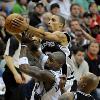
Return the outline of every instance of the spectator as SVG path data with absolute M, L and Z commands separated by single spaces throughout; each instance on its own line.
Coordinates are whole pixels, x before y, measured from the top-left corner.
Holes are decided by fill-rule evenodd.
M 72 21 L 71 19 L 70 26 L 72 33 L 70 33 L 72 37 L 73 41 L 72 39 L 72 43 L 73 45 L 77 45 L 80 46 L 80 45 L 84 46 L 88 44 L 90 40 L 91 41 L 94 41 L 95 39 L 90 35 L 84 31 L 80 25 L 78 20 L 77 19 L 73 19 Z M 75 44 L 73 44 L 73 43 L 74 43 Z
M 96 42 L 91 42 L 88 48 L 88 50 L 86 54 L 85 60 L 86 60 L 89 66 L 89 70 L 90 72 L 96 74 L 94 75 L 100 76 L 100 67 L 99 69 L 100 62 L 100 58 L 98 54 L 100 49 L 99 46 L 100 45 Z
M 96 74 L 94 75 L 100 76 L 100 56 L 98 55 L 100 48 L 99 49 L 99 44 L 96 42 L 91 42 L 88 48 L 88 50 L 86 54 L 85 60 L 86 60 L 89 66 L 89 70 L 90 72 Z M 100 98 L 98 97 L 100 92 L 98 94 L 97 90 L 100 90 L 100 84 L 99 82 L 98 88 L 94 91 L 92 95 L 94 96 L 96 100 L 99 100 Z
M 6 17 L 4 15 L 0 14 L 0 37 L 3 42 L 6 43 L 8 39 L 11 35 L 7 33 L 4 27 L 5 25 L 5 21 Z
M 84 59 L 84 49 L 81 47 L 73 47 L 73 51 L 71 59 L 73 63 L 73 67 L 75 79 L 78 81 L 81 79 L 79 78 L 83 76 L 81 75 L 87 74 L 85 73 L 89 72 L 89 67 L 87 63 Z
M 84 10 L 84 11 L 88 11 L 89 4 L 92 2 L 94 2 L 94 0 L 72 0 L 72 3 L 76 3 L 80 5 Z
M 81 25 L 84 30 L 88 33 L 90 34 L 91 32 L 90 25 L 92 23 L 90 23 L 92 15 L 93 14 L 91 14 L 87 12 L 86 12 L 83 14 L 82 21 Z M 93 34 L 91 34 L 91 35 L 92 35 Z
M 96 3 L 90 3 L 89 8 L 90 13 L 92 14 L 91 23 L 90 27 L 93 27 L 93 23 L 95 23 L 95 25 L 100 25 L 100 17 L 97 7 Z
M 29 1 L 25 0 L 16 0 L 16 2 L 12 9 L 12 13 L 16 13 L 23 14 L 21 13 L 26 12 L 28 15 L 27 6 L 27 2 Z
M 60 8 L 59 4 L 55 3 L 51 5 L 50 8 L 50 12 L 53 14 L 59 14 L 60 12 Z
M 4 100 L 5 89 L 5 85 L 2 78 L 2 75 L 5 69 L 4 67 L 6 63 L 3 57 L 4 52 L 5 48 L 5 45 L 3 41 L 1 39 L 0 41 L 0 100 Z
M 41 17 L 44 12 L 45 12 L 45 8 L 43 4 L 44 3 L 37 3 L 35 7 L 34 8 L 34 12 L 33 12 L 29 15 L 30 17 L 30 24 L 31 26 L 35 26 L 35 27 L 39 24 L 41 23 Z
M 70 0 L 52 0 L 50 4 L 50 5 L 54 3 L 58 3 L 60 7 L 60 12 L 62 16 L 63 14 L 63 18 L 64 16 L 67 20 L 70 15 L 70 4 L 71 6 Z
M 90 13 L 94 14 L 98 14 L 98 11 L 97 6 L 95 2 L 91 2 L 89 5 L 89 9 Z
M 15 4 L 15 0 L 3 0 L 1 4 L 4 5 L 5 5 L 5 11 L 8 16 L 10 14 L 14 4 Z
M 81 15 L 80 5 L 76 4 L 72 4 L 70 8 L 70 11 L 71 15 L 69 19 L 69 20 L 74 19 L 78 19 L 80 22 L 81 24 L 81 19 L 82 13 Z

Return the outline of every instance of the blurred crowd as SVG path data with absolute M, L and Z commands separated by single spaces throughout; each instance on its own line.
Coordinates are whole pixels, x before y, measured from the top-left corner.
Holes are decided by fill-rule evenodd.
M 69 48 L 70 52 L 69 58 L 71 59 L 72 68 L 74 72 L 74 76 L 77 81 L 79 81 L 81 76 L 88 72 L 90 72 L 100 77 L 100 1 L 98 0 L 0 0 L 0 81 L 0 92 L 1 98 L 0 100 L 4 100 L 3 96 L 4 96 L 6 89 L 2 79 L 2 73 L 4 72 L 6 63 L 4 57 L 3 57 L 8 39 L 13 36 L 7 32 L 5 28 L 5 21 L 7 17 L 8 16 L 13 13 L 17 13 L 22 15 L 29 24 L 30 25 L 34 27 L 42 29 L 46 31 L 48 31 L 49 21 L 52 15 L 59 15 L 65 18 L 65 25 L 63 29 L 63 32 L 66 32 L 71 38 L 68 48 Z M 40 61 L 38 61 L 33 52 L 34 57 L 33 58 L 28 49 L 26 51 L 24 44 L 25 41 L 27 41 L 27 40 L 23 40 L 22 47 L 22 49 L 20 57 L 23 56 L 27 51 L 27 56 L 30 65 L 36 65 L 41 66 Z M 100 83 L 95 90 L 90 94 L 93 96 L 94 96 L 95 100 L 100 100 Z M 37 45 L 40 45 L 41 40 L 38 40 Z M 25 76 L 29 79 L 31 78 L 29 76 Z M 63 71 L 67 70 L 66 69 L 65 67 Z M 56 19 L 52 20 L 55 21 L 55 20 Z M 68 75 L 68 70 L 67 73 Z M 83 99 L 78 99 L 81 100 Z

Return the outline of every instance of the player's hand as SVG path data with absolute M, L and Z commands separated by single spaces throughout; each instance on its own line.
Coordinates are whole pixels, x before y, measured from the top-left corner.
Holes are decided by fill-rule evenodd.
M 11 21 L 12 25 L 12 27 L 20 30 L 23 32 L 26 30 L 27 30 L 28 26 L 29 26 L 27 22 L 26 22 L 24 18 L 16 18 Z
M 18 73 L 17 72 L 14 76 L 14 77 L 16 81 L 16 83 L 23 84 L 24 82 L 20 74 Z

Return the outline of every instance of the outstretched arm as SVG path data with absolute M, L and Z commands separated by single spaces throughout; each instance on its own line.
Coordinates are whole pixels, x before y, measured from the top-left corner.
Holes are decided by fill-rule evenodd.
M 67 45 L 68 41 L 66 35 L 61 32 L 58 31 L 53 33 L 49 32 L 45 32 L 43 29 L 39 29 L 29 25 L 26 23 L 24 22 L 26 21 L 16 18 L 14 20 L 13 19 L 11 23 L 14 25 L 11 27 L 16 28 L 23 31 L 23 33 L 26 29 L 26 37 L 32 38 L 30 37 L 36 36 L 42 39 L 44 39 L 57 42 L 62 44 L 63 45 Z
M 46 70 L 42 70 L 39 68 L 34 66 L 30 66 L 27 64 L 24 64 L 20 65 L 19 69 L 23 72 L 39 80 L 40 81 L 51 83 L 53 83 L 55 80 L 53 74 Z

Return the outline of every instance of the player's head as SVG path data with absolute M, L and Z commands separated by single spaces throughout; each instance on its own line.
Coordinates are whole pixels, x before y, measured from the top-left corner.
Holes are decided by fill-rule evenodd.
M 65 25 L 65 21 L 66 22 L 64 17 L 63 17 L 59 15 L 52 15 L 48 23 L 49 24 L 48 29 L 48 30 L 53 32 L 56 31 L 62 31 Z
M 48 23 L 52 15 L 53 14 L 49 12 L 45 12 L 47 13 L 44 13 L 42 17 L 43 19 L 43 23 L 47 25 L 48 27 Z
M 65 62 L 66 61 L 66 57 L 64 53 L 59 51 L 60 52 L 49 53 L 48 55 L 48 59 L 45 65 L 45 67 L 46 69 L 59 70 Z
M 95 90 L 99 83 L 99 78 L 95 75 L 92 73 L 88 73 L 86 74 L 81 77 L 79 82 L 78 83 L 78 89 L 83 92 L 87 93 L 91 93 L 94 89 Z

